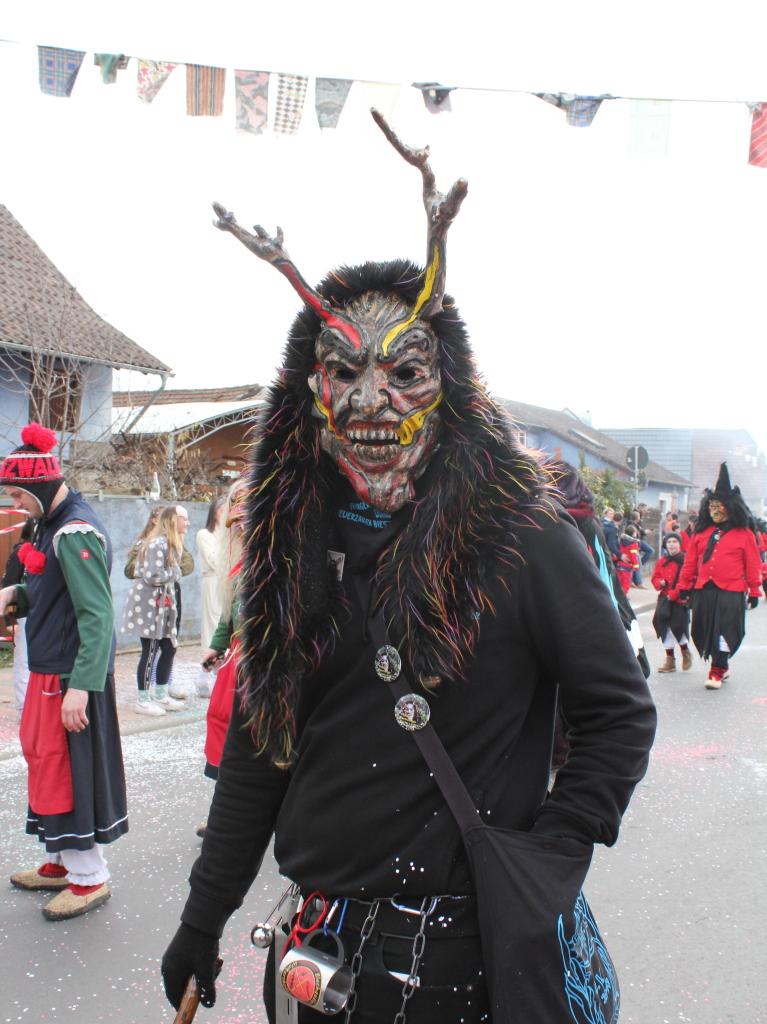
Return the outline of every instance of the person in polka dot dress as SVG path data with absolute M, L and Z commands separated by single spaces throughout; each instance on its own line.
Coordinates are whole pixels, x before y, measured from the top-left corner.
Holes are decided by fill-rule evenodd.
M 142 649 L 137 669 L 138 694 L 135 709 L 142 714 L 157 716 L 182 709 L 185 703 L 168 696 L 168 685 L 177 646 L 178 611 L 175 585 L 181 577 L 180 563 L 183 550 L 183 537 L 188 528 L 189 520 L 185 509 L 180 506 L 169 506 L 162 511 L 157 523 L 150 532 L 138 552 L 134 574 L 135 581 L 128 594 L 121 633 L 139 636 Z M 150 682 L 156 661 L 156 682 L 152 692 Z

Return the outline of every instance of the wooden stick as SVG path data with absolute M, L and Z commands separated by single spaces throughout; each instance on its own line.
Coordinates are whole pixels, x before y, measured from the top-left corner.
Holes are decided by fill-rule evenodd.
M 200 1000 L 200 996 L 197 981 L 194 975 L 191 975 L 188 981 L 176 1016 L 174 1020 L 174 1024 L 191 1024 L 198 1008 Z M 223 961 L 219 957 L 217 967 L 217 976 L 220 971 Z

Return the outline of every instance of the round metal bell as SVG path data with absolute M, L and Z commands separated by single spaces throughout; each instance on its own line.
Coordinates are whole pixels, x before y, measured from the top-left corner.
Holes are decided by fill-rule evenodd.
M 394 713 L 397 723 L 404 729 L 408 731 L 417 731 L 424 728 L 428 723 L 430 716 L 430 708 L 428 702 L 418 694 L 411 693 L 400 698 L 395 705 Z
M 251 941 L 253 945 L 259 948 L 268 948 L 271 944 L 273 940 L 275 930 L 273 925 L 266 923 L 257 923 L 251 933 Z
M 400 674 L 401 670 L 401 659 L 398 651 L 393 647 L 389 645 L 384 645 L 377 651 L 374 664 L 377 675 L 385 682 L 392 682 L 396 680 Z

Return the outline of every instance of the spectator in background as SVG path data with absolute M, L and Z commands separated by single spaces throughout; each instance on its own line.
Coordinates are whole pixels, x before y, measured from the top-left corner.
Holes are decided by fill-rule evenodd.
M 664 533 L 671 532 L 669 531 L 679 532 L 679 514 L 676 512 L 670 512 L 665 515 L 667 521 L 664 527 Z
M 614 562 L 620 559 L 620 549 L 618 528 L 614 520 L 616 514 L 614 510 L 608 507 L 604 511 L 602 518 L 600 522 L 606 543 Z
M 618 577 L 625 594 L 628 594 L 633 574 L 639 566 L 639 543 L 635 527 L 628 525 L 620 538 L 620 558 L 615 562 L 615 567 L 618 573 Z
M 641 518 L 639 512 L 635 510 L 628 514 L 628 519 L 630 524 L 636 529 L 639 542 L 639 558 L 640 564 L 638 569 L 634 573 L 632 577 L 632 583 L 635 588 L 640 589 L 647 589 L 642 577 L 642 567 L 647 560 L 653 556 L 653 548 L 645 542 L 644 537 L 647 531 L 641 526 Z
M 203 650 L 208 649 L 221 615 L 221 604 L 217 566 L 223 508 L 225 501 L 225 497 L 216 497 L 210 504 L 205 527 L 197 532 L 196 539 L 202 574 L 200 644 Z M 211 673 L 201 668 L 194 685 L 200 697 L 209 697 L 211 692 Z
M 159 517 L 165 506 L 161 505 L 156 505 L 151 509 L 146 524 L 131 548 L 124 569 L 124 574 L 131 582 L 135 577 L 135 567 L 136 559 L 139 549 L 157 523 Z
M 28 665 L 26 635 L 26 617 L 16 618 L 16 628 L 13 658 L 13 672 L 12 676 L 15 702 L 14 706 L 19 712 L 23 709 L 30 672 Z M 18 543 L 12 549 L 0 585 L 0 589 L 10 586 L 15 586 L 23 583 L 25 568 L 17 554 L 23 545 L 32 541 L 35 530 L 35 521 L 29 517 L 22 525 Z
M 688 547 L 693 534 L 698 520 L 698 514 L 695 510 L 688 511 L 688 525 L 681 531 L 680 535 L 682 538 L 682 549 L 686 551 Z
M 128 594 L 121 632 L 139 636 L 142 649 L 137 669 L 138 697 L 135 709 L 142 714 L 162 717 L 167 711 L 180 711 L 185 705 L 168 694 L 168 684 L 177 646 L 178 603 L 177 598 L 184 538 L 189 522 L 186 510 L 180 506 L 168 506 L 161 513 L 158 521 L 139 548 L 136 559 L 135 582 Z M 153 665 L 159 651 L 154 693 L 150 696 L 150 683 Z

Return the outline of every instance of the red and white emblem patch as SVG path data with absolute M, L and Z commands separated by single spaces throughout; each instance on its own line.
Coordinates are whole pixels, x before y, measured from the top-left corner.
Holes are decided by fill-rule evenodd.
M 86 560 L 90 558 L 90 552 L 84 548 L 81 552 L 82 559 L 86 559 Z

